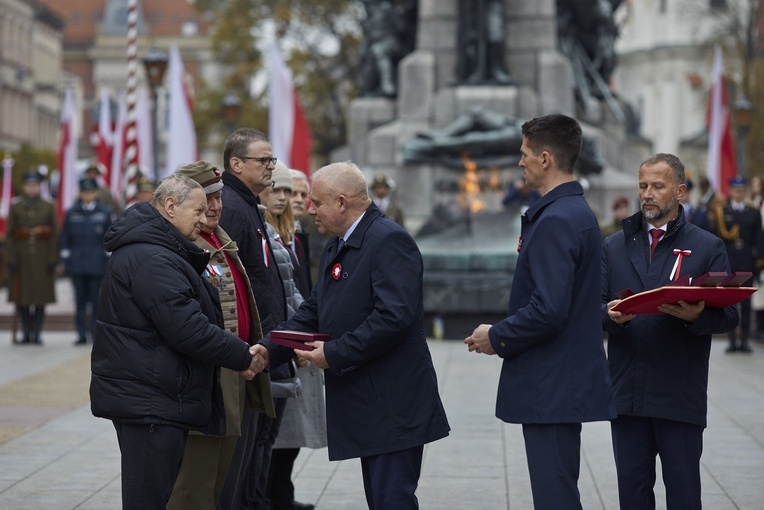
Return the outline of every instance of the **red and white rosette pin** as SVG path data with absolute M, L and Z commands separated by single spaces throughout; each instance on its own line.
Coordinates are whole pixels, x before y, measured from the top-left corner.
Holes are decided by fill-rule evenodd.
M 332 271 L 332 276 L 335 281 L 338 280 L 341 276 L 342 270 L 342 266 L 338 263 L 337 263 L 333 266 Z

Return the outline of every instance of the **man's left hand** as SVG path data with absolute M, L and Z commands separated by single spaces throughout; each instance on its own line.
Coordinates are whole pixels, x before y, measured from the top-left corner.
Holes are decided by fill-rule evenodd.
M 688 322 L 695 322 L 700 316 L 705 307 L 705 301 L 701 300 L 696 303 L 688 303 L 684 301 L 680 301 L 676 304 L 664 304 L 659 306 L 658 310 L 664 313 L 671 315 Z
M 316 341 L 312 342 L 308 342 L 304 343 L 315 348 L 311 351 L 294 350 L 298 357 L 306 359 L 315 366 L 322 369 L 327 369 L 329 366 L 324 353 L 324 342 Z
M 471 352 L 483 353 L 489 355 L 495 355 L 496 353 L 491 344 L 489 335 L 489 331 L 493 325 L 485 324 L 481 324 L 473 331 L 472 335 L 466 338 L 463 342 L 468 346 L 468 350 Z

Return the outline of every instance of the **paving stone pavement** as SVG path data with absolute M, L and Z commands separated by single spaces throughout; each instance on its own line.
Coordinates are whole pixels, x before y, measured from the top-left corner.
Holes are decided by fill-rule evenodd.
M 89 348 L 72 346 L 73 333 L 46 333 L 44 346 L 11 346 L 9 332 L 0 330 L 0 510 L 107 510 L 120 508 L 119 450 L 111 422 L 93 417 L 88 406 Z M 450 437 L 427 446 L 418 493 L 422 509 L 531 509 L 532 504 L 520 426 L 500 423 L 493 415 L 500 359 L 468 353 L 460 341 L 430 341 L 430 345 L 452 431 Z M 715 510 L 764 509 L 764 345 L 750 356 L 724 354 L 725 340 L 717 339 L 712 348 L 709 395 L 709 427 L 706 431 L 702 473 L 704 507 Z M 293 469 L 298 500 L 315 503 L 319 510 L 356 510 L 365 507 L 359 461 L 329 462 L 326 449 L 302 450 Z M 617 494 L 608 423 L 596 423 L 583 426 L 580 489 L 584 509 L 617 509 Z M 656 490 L 659 510 L 665 508 L 663 487 L 659 475 Z

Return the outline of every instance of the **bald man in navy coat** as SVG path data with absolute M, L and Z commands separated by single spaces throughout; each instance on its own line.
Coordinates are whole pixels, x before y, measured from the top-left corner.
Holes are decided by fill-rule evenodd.
M 360 457 L 367 502 L 370 509 L 418 509 L 415 492 L 420 474 L 424 445 L 447 436 L 450 429 L 438 391 L 436 376 L 424 334 L 423 317 L 423 265 L 421 255 L 413 239 L 402 227 L 384 216 L 369 198 L 364 174 L 351 162 L 329 164 L 314 174 L 309 213 L 315 216 L 318 232 L 332 234 L 321 256 L 319 279 L 311 295 L 291 318 L 275 329 L 327 333 L 331 341 L 310 343 L 315 351 L 295 351 L 325 371 L 329 459 L 336 460 Z M 293 353 L 271 343 L 267 337 L 272 363 Z

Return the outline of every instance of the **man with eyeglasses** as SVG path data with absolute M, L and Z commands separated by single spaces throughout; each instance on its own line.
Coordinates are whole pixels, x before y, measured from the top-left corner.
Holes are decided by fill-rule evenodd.
M 257 302 L 263 335 L 269 333 L 278 324 L 286 319 L 287 311 L 283 285 L 267 235 L 264 220 L 258 209 L 260 193 L 271 185 L 273 169 L 277 160 L 272 154 L 271 146 L 267 135 L 255 129 L 241 128 L 229 136 L 224 145 L 224 165 L 222 199 L 226 206 L 222 212 L 219 224 L 239 246 L 240 257 L 249 279 Z M 237 509 L 241 506 L 247 508 L 269 508 L 265 495 L 271 450 L 275 436 L 271 429 L 272 419 L 267 414 L 245 410 L 239 438 L 226 482 L 218 504 L 220 510 Z M 288 363 L 278 367 L 271 367 L 271 379 L 288 378 L 288 372 L 285 376 L 279 371 L 289 370 Z

